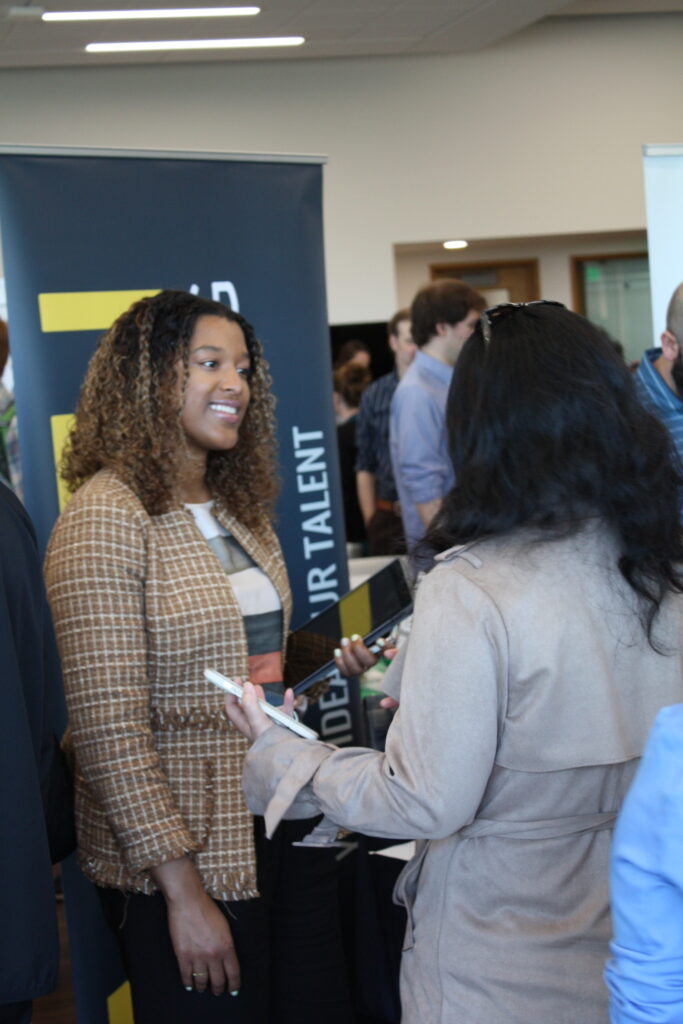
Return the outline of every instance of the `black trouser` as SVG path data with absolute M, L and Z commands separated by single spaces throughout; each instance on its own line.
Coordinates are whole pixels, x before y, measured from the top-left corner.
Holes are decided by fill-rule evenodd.
M 405 554 L 406 548 L 402 519 L 395 511 L 382 508 L 377 508 L 367 525 L 366 529 L 368 552 L 370 556 Z
M 292 842 L 309 832 L 313 822 L 283 822 L 271 841 L 265 840 L 261 821 L 256 822 L 260 899 L 217 904 L 229 922 L 242 972 L 240 995 L 187 992 L 182 984 L 167 925 L 165 900 L 162 895 L 123 894 L 115 890 L 100 889 L 107 919 L 116 932 L 132 992 L 135 1024 L 298 1024 L 348 1024 L 353 1019 L 339 929 L 337 875 L 334 850 L 293 847 Z

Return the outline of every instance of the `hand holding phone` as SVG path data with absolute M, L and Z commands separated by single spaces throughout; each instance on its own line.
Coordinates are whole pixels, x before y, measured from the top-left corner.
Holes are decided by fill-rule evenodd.
M 291 633 L 288 640 L 285 664 L 285 684 L 294 689 L 295 694 L 305 692 L 315 683 L 333 674 L 335 666 L 347 676 L 362 672 L 376 663 L 374 647 L 380 637 L 386 637 L 396 623 L 407 617 L 412 612 L 412 594 L 401 560 L 395 559 L 382 569 L 311 620 Z M 335 650 L 339 645 L 339 639 L 344 633 L 353 639 L 345 648 L 349 655 L 342 655 L 343 669 L 336 657 Z M 353 658 L 352 644 L 356 647 L 357 658 Z
M 376 664 L 381 656 L 385 643 L 383 639 L 377 641 L 369 647 L 360 636 L 354 635 L 350 638 L 342 638 L 340 646 L 334 649 L 334 662 L 340 674 L 344 677 L 358 676 Z
M 259 699 L 257 704 L 265 714 L 278 724 L 284 726 L 303 738 L 310 739 L 317 739 L 318 735 L 314 730 L 286 714 L 278 708 L 274 707 L 263 700 Z M 205 669 L 204 675 L 206 679 L 225 691 L 241 699 L 243 695 L 243 686 L 213 669 Z

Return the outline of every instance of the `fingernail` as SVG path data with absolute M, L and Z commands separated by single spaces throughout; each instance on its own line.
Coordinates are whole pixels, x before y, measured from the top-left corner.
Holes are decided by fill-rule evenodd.
M 385 647 L 387 643 L 386 639 L 380 637 L 375 641 L 376 645 L 380 647 L 381 648 Z
M 334 652 L 334 657 L 337 658 L 341 657 L 341 648 L 335 648 L 333 654 Z
M 239 990 L 235 990 L 230 992 L 230 996 L 235 997 L 239 995 Z
M 190 992 L 194 991 L 193 986 L 185 986 L 185 990 L 189 992 Z
M 344 637 L 342 637 L 340 641 L 341 647 L 343 648 L 348 646 L 350 642 L 348 638 Z
M 351 635 L 351 640 L 352 642 L 356 642 L 360 640 L 361 638 L 359 634 L 355 633 Z

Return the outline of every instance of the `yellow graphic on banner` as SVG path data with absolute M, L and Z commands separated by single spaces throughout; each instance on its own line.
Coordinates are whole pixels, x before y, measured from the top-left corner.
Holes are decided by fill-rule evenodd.
M 344 597 L 340 602 L 340 623 L 342 635 L 347 637 L 355 633 L 363 636 L 370 632 L 372 621 L 370 601 L 370 589 L 368 585 L 364 584 Z
M 41 329 L 44 333 L 97 330 L 106 330 L 133 303 L 145 297 L 157 294 L 162 289 L 152 288 L 140 290 L 68 292 L 64 293 L 42 293 L 38 295 Z
M 130 984 L 126 981 L 115 990 L 107 999 L 108 1020 L 109 1024 L 134 1024 L 134 1019 L 131 994 Z
M 63 509 L 72 495 L 59 475 L 59 466 L 67 439 L 74 420 L 73 414 L 63 414 L 61 415 L 54 415 L 50 417 L 56 480 L 60 513 Z

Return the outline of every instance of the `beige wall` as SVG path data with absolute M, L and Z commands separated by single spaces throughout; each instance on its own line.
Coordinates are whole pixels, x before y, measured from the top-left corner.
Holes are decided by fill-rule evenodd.
M 325 173 L 325 224 L 329 312 L 332 323 L 384 319 L 397 302 L 393 246 L 450 237 L 501 238 L 642 229 L 645 223 L 640 144 L 681 140 L 680 98 L 683 94 L 680 15 L 648 17 L 552 19 L 487 50 L 469 56 L 246 63 L 2 71 L 0 75 L 0 141 L 7 143 L 322 153 L 330 158 Z M 543 276 L 553 282 L 550 256 Z
M 570 267 L 570 257 L 647 251 L 647 236 L 645 231 L 622 233 L 607 233 L 599 235 L 573 235 L 479 242 L 474 242 L 465 250 L 448 252 L 440 245 L 413 247 L 409 246 L 397 247 L 395 258 L 397 303 L 399 308 L 410 304 L 415 293 L 430 278 L 429 265 L 462 262 L 482 263 L 508 259 L 537 259 L 539 263 L 539 280 L 541 297 L 562 302 L 573 309 Z

